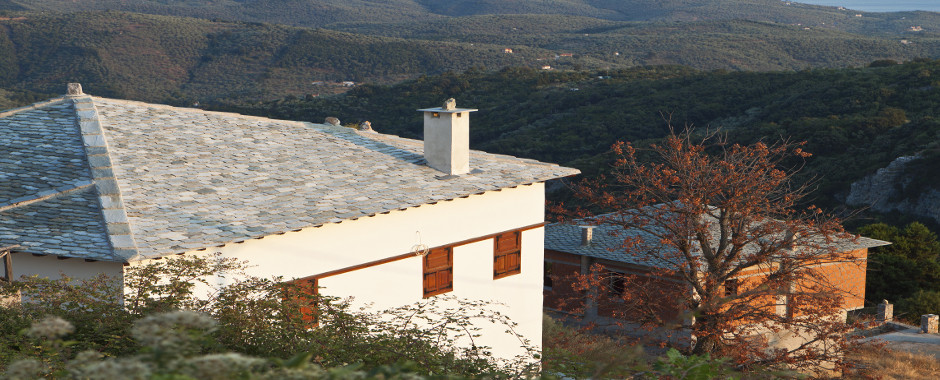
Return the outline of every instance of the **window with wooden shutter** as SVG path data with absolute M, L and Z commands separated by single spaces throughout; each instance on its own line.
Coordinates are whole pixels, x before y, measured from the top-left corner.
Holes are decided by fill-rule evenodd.
M 424 295 L 425 298 L 439 294 L 445 293 L 453 290 L 453 255 L 451 247 L 431 249 L 423 258 L 424 277 L 423 281 Z
M 319 326 L 318 315 L 318 303 L 319 297 L 318 282 L 318 278 L 306 278 L 294 280 L 287 282 L 283 288 L 282 301 L 287 302 L 290 307 L 288 310 L 291 319 L 299 318 L 308 327 L 312 328 Z
M 515 231 L 502 234 L 495 237 L 494 258 L 494 279 L 496 279 L 516 274 L 521 273 L 521 232 Z
M 318 279 L 314 278 L 309 280 L 297 281 L 298 289 L 301 293 L 300 295 L 302 302 L 300 310 L 302 320 L 310 323 L 314 326 L 318 326 L 318 318 L 317 314 L 318 310 Z

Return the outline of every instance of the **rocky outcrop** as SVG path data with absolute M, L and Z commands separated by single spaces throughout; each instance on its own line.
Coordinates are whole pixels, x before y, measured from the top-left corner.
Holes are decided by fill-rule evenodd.
M 846 199 L 847 204 L 853 206 L 866 206 L 875 211 L 882 212 L 898 211 L 907 214 L 931 218 L 940 222 L 940 192 L 936 189 L 927 189 L 919 193 L 915 199 L 910 197 L 902 197 L 903 189 L 912 181 L 904 170 L 910 162 L 920 159 L 920 156 L 904 156 L 896 159 L 886 167 L 852 184 L 850 192 Z M 923 175 L 937 175 L 930 173 L 919 173 Z

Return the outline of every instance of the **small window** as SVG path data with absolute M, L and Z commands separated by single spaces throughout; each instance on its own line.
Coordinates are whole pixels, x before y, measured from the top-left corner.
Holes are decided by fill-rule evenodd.
M 451 247 L 433 249 L 423 257 L 423 270 L 424 276 L 423 280 L 424 296 L 425 298 L 439 294 L 442 294 L 453 290 L 453 256 Z
M 543 282 L 545 290 L 551 290 L 553 286 L 553 282 L 552 278 L 553 272 L 553 262 L 544 262 L 544 277 Z
M 521 233 L 518 231 L 497 235 L 494 244 L 494 279 L 502 278 L 507 276 L 521 273 Z
M 738 295 L 739 289 L 739 279 L 729 279 L 725 281 L 724 288 L 724 296 L 727 297 Z
M 623 296 L 625 290 L 624 279 L 623 274 L 618 272 L 611 272 L 613 271 L 607 273 L 607 286 L 608 296 L 613 297 L 619 298 Z

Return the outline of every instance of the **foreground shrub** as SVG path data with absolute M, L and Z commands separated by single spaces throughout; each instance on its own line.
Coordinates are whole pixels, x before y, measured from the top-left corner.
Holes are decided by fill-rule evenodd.
M 325 368 L 309 364 L 310 354 L 300 355 L 287 361 L 258 358 L 230 352 L 226 353 L 195 354 L 210 343 L 206 336 L 216 323 L 209 316 L 189 311 L 177 311 L 147 316 L 135 322 L 132 334 L 141 347 L 138 353 L 120 357 L 105 357 L 94 351 L 84 351 L 64 364 L 54 358 L 64 358 L 67 342 L 61 339 L 70 334 L 74 327 L 70 323 L 56 317 L 48 318 L 33 325 L 29 330 L 28 337 L 34 345 L 58 348 L 58 355 L 21 359 L 10 364 L 4 374 L 4 378 L 13 380 L 42 378 L 75 379 L 189 379 L 212 380 L 243 379 L 361 379 L 378 378 L 393 379 L 424 378 L 413 371 L 418 367 L 407 363 L 379 367 L 370 371 L 363 370 L 361 364 L 334 368 Z M 35 331 L 54 331 L 55 333 L 34 334 Z
M 548 376 L 563 378 L 623 378 L 646 379 L 733 379 L 745 377 L 754 379 L 792 377 L 792 373 L 775 373 L 760 369 L 753 369 L 745 374 L 735 369 L 728 359 L 716 359 L 706 355 L 683 355 L 675 349 L 670 349 L 660 356 L 650 355 L 634 340 L 628 343 L 566 326 L 546 315 L 543 324 L 544 355 L 543 360 L 544 373 Z M 658 347 L 649 347 L 650 350 L 661 351 Z
M 442 298 L 379 312 L 351 311 L 348 300 L 319 296 L 281 279 L 262 279 L 243 275 L 245 264 L 210 255 L 206 257 L 182 256 L 127 269 L 123 288 L 113 279 L 99 277 L 82 281 L 64 277 L 59 279 L 25 278 L 0 287 L 0 298 L 18 298 L 24 301 L 0 306 L 0 370 L 6 367 L 10 377 L 97 378 L 92 374 L 130 371 L 141 378 L 170 373 L 205 379 L 202 369 L 214 366 L 265 376 L 278 371 L 285 377 L 310 377 L 296 366 L 309 364 L 326 371 L 324 376 L 345 371 L 368 373 L 374 369 L 430 375 L 475 376 L 512 376 L 532 370 L 532 356 L 513 362 L 500 362 L 489 356 L 488 347 L 460 348 L 453 343 L 462 335 L 471 339 L 480 333 L 473 325 L 480 320 L 504 324 L 512 336 L 513 323 L 497 313 L 488 312 L 488 303 Z M 217 287 L 203 279 L 226 274 L 229 285 Z M 445 309 L 443 303 L 459 306 Z M 65 331 L 69 340 L 59 339 Z

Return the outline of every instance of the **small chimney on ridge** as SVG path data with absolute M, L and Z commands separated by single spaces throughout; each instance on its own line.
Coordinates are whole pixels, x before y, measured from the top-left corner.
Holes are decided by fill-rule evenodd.
M 68 83 L 67 88 L 67 95 L 70 96 L 79 96 L 84 95 L 81 84 L 79 83 Z
M 581 246 L 586 247 L 591 245 L 593 238 L 593 232 L 594 226 L 581 226 Z
M 456 101 L 452 98 L 446 101 L 442 107 L 417 110 L 424 113 L 424 154 L 429 166 L 450 175 L 461 175 L 469 172 L 469 113 L 478 110 L 456 108 Z

